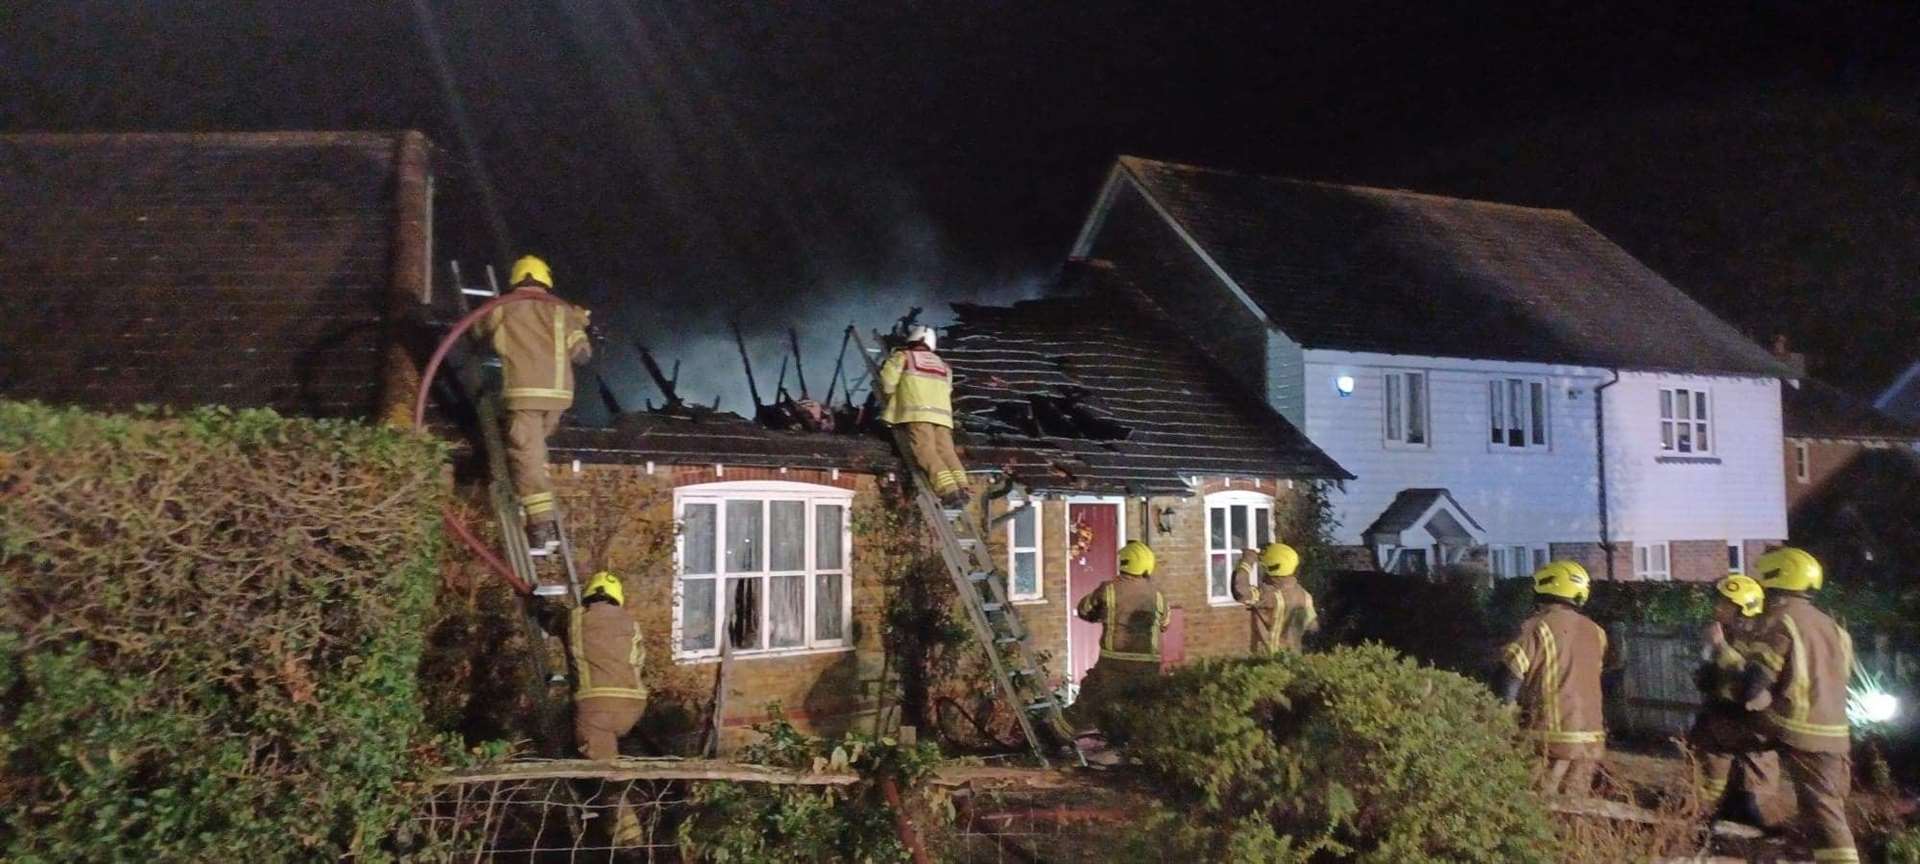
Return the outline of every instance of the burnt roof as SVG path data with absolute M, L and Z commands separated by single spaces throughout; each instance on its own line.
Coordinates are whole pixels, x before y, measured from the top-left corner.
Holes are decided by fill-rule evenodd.
M 693 411 L 676 413 L 639 412 L 618 416 L 608 428 L 565 426 L 550 439 L 550 449 L 556 458 L 595 463 L 635 463 L 651 461 L 664 463 L 829 469 L 835 468 L 871 472 L 898 470 L 900 463 L 891 446 L 879 437 L 861 434 L 834 434 L 793 430 L 772 430 L 730 412 Z
M 1036 490 L 1179 494 L 1191 492 L 1185 478 L 1200 475 L 1343 479 L 1351 476 L 1274 410 L 1246 395 L 1168 323 L 1121 298 L 1133 290 L 1117 272 L 1093 266 L 1084 275 L 1116 290 L 1096 296 L 1025 301 L 1006 308 L 954 304 L 959 319 L 941 344 L 941 354 L 955 371 L 955 410 L 963 416 L 969 464 L 991 463 L 1011 473 L 1014 479 Z
M 1870 403 L 1836 387 L 1814 379 L 1802 379 L 1797 386 L 1788 385 L 1782 388 L 1782 405 L 1785 436 L 1807 438 L 1882 440 L 1920 440 L 1920 428 L 1879 411 Z
M 1794 377 L 1771 355 L 1569 211 L 1531 208 L 1401 191 L 1248 175 L 1124 156 L 1119 165 L 1246 293 L 1275 326 L 1306 347 L 1396 354 L 1546 362 L 1641 370 Z
M 0 135 L 0 235 L 6 238 L 0 273 L 8 314 L 0 319 L 0 395 L 118 409 L 138 404 L 263 406 L 299 415 L 365 417 L 377 409 L 387 340 L 382 327 L 392 282 L 396 219 L 396 162 L 406 133 L 261 133 L 249 134 Z

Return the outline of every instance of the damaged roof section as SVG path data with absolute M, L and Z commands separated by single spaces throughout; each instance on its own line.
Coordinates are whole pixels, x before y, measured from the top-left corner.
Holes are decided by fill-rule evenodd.
M 566 426 L 550 438 L 550 449 L 556 459 L 577 459 L 589 463 L 620 463 L 711 464 L 882 472 L 898 470 L 901 463 L 891 447 L 880 438 L 859 434 L 837 434 L 796 430 L 773 430 L 735 414 L 696 409 L 676 412 L 657 411 L 622 414 L 605 428 Z
M 955 410 L 961 419 L 966 460 L 975 471 L 991 464 L 1033 490 L 1137 494 L 1187 494 L 1189 476 L 1223 476 L 1345 479 L 1351 476 L 1281 416 L 1241 392 L 1170 324 L 1135 306 L 1121 275 L 1096 264 L 1078 264 L 1067 278 L 1092 281 L 1084 297 L 1035 300 L 1004 307 L 955 304 L 958 320 L 941 344 L 941 353 L 955 372 Z

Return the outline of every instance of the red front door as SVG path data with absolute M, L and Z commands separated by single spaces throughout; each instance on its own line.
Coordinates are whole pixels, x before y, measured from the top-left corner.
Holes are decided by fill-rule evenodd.
M 1068 503 L 1068 542 L 1069 598 L 1076 607 L 1081 599 L 1105 581 L 1116 578 L 1119 522 L 1118 503 Z M 1101 624 L 1083 621 L 1070 610 L 1069 640 L 1071 661 L 1070 668 L 1071 680 L 1077 685 L 1098 659 Z

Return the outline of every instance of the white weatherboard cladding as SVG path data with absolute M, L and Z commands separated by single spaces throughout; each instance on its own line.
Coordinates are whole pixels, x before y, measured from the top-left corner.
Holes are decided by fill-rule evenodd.
M 1443 358 L 1423 358 L 1310 349 L 1304 352 L 1305 434 L 1356 477 L 1332 497 L 1338 517 L 1337 543 L 1359 545 L 1362 532 L 1390 505 L 1401 489 L 1444 487 L 1481 526 L 1486 542 L 1500 544 L 1598 541 L 1596 445 L 1592 388 L 1606 377 L 1600 370 L 1579 367 Z M 1488 383 L 1497 376 L 1546 378 L 1549 394 L 1549 448 L 1510 453 L 1489 446 Z M 1383 375 L 1389 371 L 1419 371 L 1427 374 L 1431 445 L 1424 449 L 1389 448 L 1384 441 Z M 1354 393 L 1342 398 L 1333 385 L 1341 374 L 1354 377 Z
M 1267 346 L 1266 399 L 1277 411 L 1297 428 L 1304 430 L 1305 397 L 1304 390 L 1304 352 L 1301 346 L 1282 332 L 1275 329 L 1268 331 Z
M 1771 379 L 1623 372 L 1619 383 L 1605 390 L 1606 401 L 1610 521 L 1615 539 L 1652 542 L 1703 539 L 1778 539 L 1787 537 L 1780 381 Z M 1661 451 L 1659 392 L 1663 388 L 1706 390 L 1711 394 L 1711 450 L 1692 463 L 1660 462 L 1660 457 L 1681 455 Z

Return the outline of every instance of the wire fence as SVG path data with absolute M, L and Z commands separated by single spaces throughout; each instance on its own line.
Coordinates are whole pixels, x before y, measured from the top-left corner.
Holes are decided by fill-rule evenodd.
M 675 831 L 689 804 L 687 781 L 651 779 L 616 780 L 571 778 L 491 779 L 436 786 L 429 800 L 417 811 L 412 822 L 415 845 L 449 861 L 523 862 L 680 861 Z

